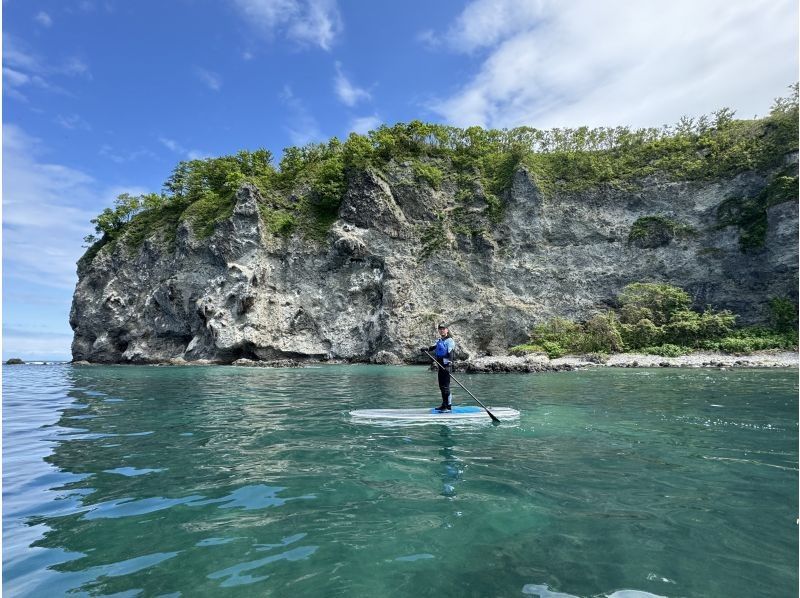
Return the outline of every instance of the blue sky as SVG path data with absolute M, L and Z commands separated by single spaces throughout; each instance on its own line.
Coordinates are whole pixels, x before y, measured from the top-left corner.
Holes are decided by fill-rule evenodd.
M 320 0 L 3 0 L 3 358 L 69 359 L 71 337 L 68 316 L 83 236 L 93 231 L 89 221 L 122 192 L 158 191 L 178 161 L 264 147 L 279 158 L 282 148 L 412 119 L 485 127 L 611 125 L 656 126 L 728 106 L 745 118 L 764 114 L 798 77 L 798 14 L 795 0 L 624 1 L 620 0 L 476 0 L 469 2 L 387 2 Z

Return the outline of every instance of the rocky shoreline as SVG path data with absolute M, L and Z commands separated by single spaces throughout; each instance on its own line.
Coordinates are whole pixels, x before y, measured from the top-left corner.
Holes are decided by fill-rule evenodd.
M 487 356 L 456 362 L 455 372 L 478 373 L 535 373 L 569 371 L 595 367 L 640 368 L 668 367 L 691 368 L 799 368 L 798 352 L 767 350 L 747 355 L 733 355 L 709 352 L 700 352 L 678 357 L 665 357 L 634 353 L 625 353 L 606 356 L 596 354 L 567 356 L 550 360 L 546 355 L 534 354 L 523 356 Z M 182 359 L 174 359 L 161 363 L 149 364 L 154 366 L 185 365 L 207 366 L 214 365 L 227 365 L 239 367 L 293 368 L 324 364 L 345 364 L 354 362 L 346 360 L 316 360 L 300 359 L 252 360 L 243 358 L 228 364 L 221 364 L 206 360 L 186 361 Z M 83 361 L 73 361 L 71 365 L 103 365 Z M 412 365 L 399 362 L 392 365 Z
M 598 355 L 567 356 L 556 359 L 549 359 L 546 355 L 536 354 L 522 356 L 481 357 L 458 364 L 456 370 L 471 373 L 514 373 L 560 371 L 568 371 L 593 367 L 646 368 L 660 367 L 707 368 L 798 368 L 798 352 L 768 350 L 754 353 L 750 355 L 733 355 L 710 352 L 700 352 L 678 357 L 669 357 L 632 353 L 625 353 L 606 356 Z

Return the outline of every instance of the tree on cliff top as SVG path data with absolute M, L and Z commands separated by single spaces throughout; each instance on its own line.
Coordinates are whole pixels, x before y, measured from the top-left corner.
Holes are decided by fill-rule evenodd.
M 732 111 L 726 108 L 697 119 L 685 117 L 672 127 L 633 129 L 623 127 L 535 129 L 527 126 L 493 131 L 475 127 L 464 128 L 418 121 L 380 127 L 364 135 L 352 133 L 344 143 L 335 138 L 326 143 L 287 148 L 276 170 L 271 153 L 263 148 L 215 158 L 180 162 L 164 185 L 164 193 L 138 196 L 122 195 L 95 219 L 96 235 L 87 236 L 87 243 L 96 245 L 83 257 L 92 257 L 101 243 L 117 239 L 127 228 L 138 227 L 137 234 L 129 236 L 139 242 L 148 234 L 148 227 L 174 228 L 186 210 L 199 201 L 204 205 L 190 209 L 197 231 L 213 232 L 213 225 L 232 210 L 234 192 L 246 181 L 256 185 L 269 200 L 274 221 L 320 221 L 327 227 L 333 220 L 346 189 L 348 171 L 385 168 L 391 163 L 410 162 L 422 179 L 438 186 L 444 172 L 464 194 L 473 194 L 479 182 L 491 222 L 501 220 L 504 196 L 518 167 L 524 164 L 545 194 L 555 188 L 574 190 L 602 184 L 626 184 L 657 172 L 674 179 L 708 179 L 749 170 L 768 170 L 784 164 L 785 155 L 798 149 L 798 84 L 794 84 L 790 96 L 776 99 L 769 116 L 755 120 L 736 120 Z

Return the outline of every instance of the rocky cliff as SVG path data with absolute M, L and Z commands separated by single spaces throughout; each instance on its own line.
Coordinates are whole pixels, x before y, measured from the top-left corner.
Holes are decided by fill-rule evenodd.
M 526 341 L 531 325 L 557 315 L 581 320 L 610 305 L 624 285 L 638 281 L 664 281 L 687 289 L 697 305 L 731 309 L 747 323 L 762 321 L 770 297 L 796 297 L 798 280 L 798 203 L 796 198 L 767 208 L 766 234 L 760 247 L 741 249 L 739 226 L 720 226 L 720 212 L 731 198 L 759 196 L 776 173 L 746 171 L 725 180 L 682 182 L 654 176 L 623 187 L 597 186 L 577 192 L 556 187 L 543 193 L 526 167 L 518 167 L 502 199 L 503 210 L 490 219 L 478 188 L 473 199 L 455 198 L 456 187 L 446 182 L 436 189 L 414 177 L 411 164 L 399 162 L 380 172 L 369 170 L 350 175 L 337 217 L 324 240 L 269 232 L 261 213 L 265 200 L 254 186 L 245 183 L 236 194 L 233 211 L 206 239 L 196 233 L 189 221 L 180 221 L 172 244 L 155 234 L 133 249 L 124 243 L 109 244 L 81 263 L 70 319 L 74 332 L 73 359 L 95 362 L 145 363 L 207 360 L 226 364 L 240 358 L 267 360 L 290 357 L 397 363 L 417 358 L 416 347 L 432 340 L 436 321 L 448 320 L 463 352 L 472 355 L 503 353 L 509 346 Z M 796 153 L 785 159 L 796 167 Z

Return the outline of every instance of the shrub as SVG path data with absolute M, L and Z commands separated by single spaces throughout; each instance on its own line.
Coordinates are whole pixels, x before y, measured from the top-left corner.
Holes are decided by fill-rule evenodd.
M 677 357 L 691 353 L 692 349 L 688 347 L 668 343 L 657 346 L 651 346 L 642 348 L 640 351 L 645 354 L 667 357 Z
M 640 350 L 646 353 L 667 356 L 682 355 L 696 348 L 711 350 L 735 350 L 743 352 L 767 348 L 789 348 L 797 345 L 797 328 L 782 333 L 772 329 L 752 328 L 735 330 L 736 315 L 727 310 L 715 311 L 709 305 L 702 313 L 689 309 L 690 296 L 681 289 L 667 284 L 635 283 L 626 286 L 620 296 L 619 318 L 615 311 L 607 311 L 594 316 L 583 324 L 557 317 L 536 326 L 532 331 L 529 345 L 519 346 L 540 348 L 549 353 L 609 353 L 627 350 Z M 789 320 L 796 315 L 794 303 L 784 301 L 773 302 L 776 310 Z M 658 318 L 664 323 L 658 326 L 651 318 Z M 547 348 L 546 343 L 553 343 L 558 346 Z
M 699 328 L 699 339 L 707 339 L 720 338 L 728 334 L 732 331 L 736 321 L 737 316 L 728 310 L 724 310 L 716 312 L 708 305 L 705 311 L 700 315 L 698 324 Z
M 551 341 L 545 341 L 541 343 L 542 348 L 547 355 L 551 359 L 555 359 L 564 356 L 567 352 L 559 343 Z
M 343 158 L 339 152 L 329 156 L 322 160 L 315 166 L 311 175 L 311 189 L 314 195 L 314 204 L 321 215 L 336 214 L 341 204 L 346 187 Z
M 647 216 L 636 220 L 632 226 L 628 238 L 628 243 L 643 248 L 653 248 L 665 246 L 675 238 L 684 238 L 696 234 L 696 229 L 663 216 Z
M 752 353 L 756 348 L 755 343 L 751 342 L 751 339 L 743 338 L 729 337 L 721 340 L 718 344 L 719 350 L 727 353 L 740 354 Z
M 644 306 L 631 304 L 624 304 L 619 310 L 619 314 L 620 322 L 624 324 L 635 324 L 643 320 L 649 320 L 652 324 L 653 316 L 652 310 Z
M 798 304 L 787 298 L 772 298 L 769 302 L 770 321 L 775 330 L 779 332 L 797 332 L 798 324 Z
M 530 340 L 532 344 L 537 344 L 543 346 L 547 342 L 555 343 L 563 347 L 571 347 L 577 344 L 581 339 L 583 332 L 581 325 L 564 318 L 556 317 L 544 323 L 535 325 L 531 333 Z
M 527 344 L 523 344 L 514 346 L 508 349 L 509 354 L 517 356 L 522 356 L 531 353 L 545 353 L 544 349 L 539 345 Z
M 669 322 L 674 312 L 688 310 L 691 303 L 691 298 L 684 290 L 668 284 L 660 283 L 633 283 L 624 287 L 618 298 L 623 310 L 627 307 L 638 310 L 647 309 L 652 315 L 651 321 L 658 327 Z
M 296 229 L 297 223 L 295 217 L 292 213 L 282 209 L 271 209 L 263 204 L 260 208 L 262 218 L 268 230 L 272 233 L 284 236 L 289 236 Z
M 420 240 L 421 244 L 420 258 L 424 259 L 428 257 L 433 253 L 440 250 L 445 249 L 449 246 L 449 241 L 443 221 L 441 219 L 437 219 L 422 231 Z
M 216 224 L 230 217 L 233 212 L 235 203 L 234 199 L 235 193 L 231 191 L 221 195 L 211 192 L 205 192 L 202 198 L 198 199 L 189 205 L 183 213 L 182 217 L 190 222 L 195 233 L 201 239 L 208 238 L 213 234 Z
M 767 208 L 788 201 L 797 201 L 798 195 L 798 177 L 795 173 L 797 167 L 792 167 L 772 179 L 768 185 L 755 197 L 731 197 L 722 202 L 717 209 L 717 217 L 718 227 L 738 226 L 740 234 L 740 249 L 744 252 L 762 247 L 766 239 L 767 225 Z
M 417 160 L 413 162 L 412 168 L 415 176 L 418 180 L 426 181 L 433 189 L 439 189 L 444 174 L 441 169 L 440 169 L 435 166 L 423 163 Z
M 623 350 L 623 342 L 620 330 L 619 322 L 614 312 L 609 311 L 594 316 L 586 322 L 582 350 L 589 353 L 606 352 L 619 352 Z
M 623 341 L 626 348 L 636 349 L 659 344 L 663 340 L 664 334 L 663 327 L 657 327 L 649 318 L 644 318 L 633 324 L 622 324 L 620 327 Z

